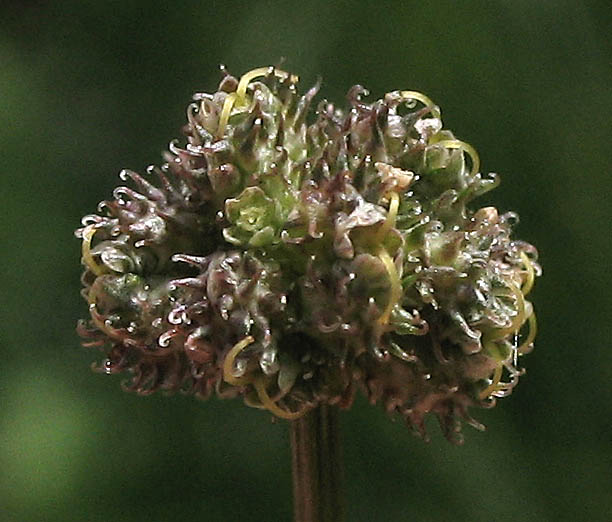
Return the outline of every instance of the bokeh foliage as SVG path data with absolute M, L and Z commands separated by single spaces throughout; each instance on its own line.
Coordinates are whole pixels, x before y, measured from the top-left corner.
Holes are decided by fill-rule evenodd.
M 491 411 L 474 412 L 489 428 L 485 434 L 467 429 L 465 446 L 456 449 L 437 435 L 429 446 L 412 437 L 404 426 L 360 400 L 343 418 L 349 520 L 503 521 L 508 520 L 609 520 L 612 516 L 611 358 L 608 325 L 612 310 L 610 269 L 611 117 L 611 17 L 608 2 L 503 0 L 413 2 L 305 1 L 295 4 L 254 1 L 241 5 L 217 2 L 11 2 L 0 10 L 0 140 L 3 152 L 0 240 L 2 288 L 0 310 L 0 521 L 41 521 L 289 520 L 292 512 L 287 426 L 235 401 L 202 403 L 186 396 L 141 398 L 120 392 L 117 379 L 93 374 L 87 368 L 96 355 L 80 346 L 73 327 L 86 306 L 79 296 L 79 243 L 71 233 L 117 183 L 116 173 L 125 166 L 141 172 L 150 163 L 161 163 L 160 152 L 184 122 L 184 110 L 193 91 L 211 91 L 217 84 L 219 62 L 236 74 L 286 58 L 286 67 L 300 74 L 302 86 L 323 78 L 322 95 L 339 102 L 352 84 L 361 82 L 377 97 L 392 89 L 424 91 L 442 107 L 445 124 L 479 151 L 484 169 L 500 173 L 502 186 L 486 197 L 502 210 L 514 209 L 522 216 L 517 235 L 538 246 L 544 273 L 533 294 L 541 327 L 535 351 L 524 359 L 528 372 L 513 395 Z

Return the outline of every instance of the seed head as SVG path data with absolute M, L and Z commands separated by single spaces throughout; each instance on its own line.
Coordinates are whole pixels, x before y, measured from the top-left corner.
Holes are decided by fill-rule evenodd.
M 215 94 L 197 94 L 187 110 L 186 145 L 171 142 L 162 168 L 150 167 L 146 177 L 125 169 L 119 176 L 131 185 L 116 188 L 111 199 L 100 204 L 99 213 L 86 216 L 76 235 L 82 239 L 83 295 L 89 304 L 90 318 L 77 326 L 86 346 L 98 346 L 107 354 L 98 369 L 107 373 L 128 372 L 127 389 L 143 394 L 179 390 L 207 398 L 213 391 L 222 397 L 242 396 L 247 404 L 293 420 L 322 402 L 349 408 L 358 389 L 391 413 L 399 413 L 417 433 L 425 436 L 424 417 L 434 412 L 449 440 L 460 442 L 460 419 L 482 428 L 467 412 L 470 406 L 489 407 L 512 390 L 522 372 L 517 358 L 531 349 L 536 329 L 534 309 L 526 297 L 540 272 L 535 247 L 510 237 L 518 219 L 515 213 L 499 214 L 495 207 L 470 208 L 471 201 L 499 185 L 496 174 L 481 175 L 476 150 L 443 128 L 439 109 L 428 97 L 413 91 L 394 91 L 373 102 L 364 101 L 367 91 L 359 85 L 349 90 L 347 111 L 322 100 L 310 118 L 311 105 L 320 85 L 298 94 L 297 77 L 271 67 L 248 72 L 239 81 L 226 72 Z

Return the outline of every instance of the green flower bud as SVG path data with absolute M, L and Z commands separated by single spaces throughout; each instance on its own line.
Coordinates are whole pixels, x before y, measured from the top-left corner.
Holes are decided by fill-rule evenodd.
M 366 90 L 357 85 L 348 92 L 348 111 L 322 101 L 311 117 L 310 106 L 319 86 L 299 95 L 296 77 L 271 67 L 249 72 L 239 80 L 226 73 L 216 93 L 196 95 L 187 112 L 186 146 L 171 142 L 163 167 L 148 169 L 155 182 L 128 170 L 120 174 L 136 188 L 118 187 L 95 215 L 86 216 L 77 234 L 82 240 L 83 294 L 90 306 L 90 318 L 77 327 L 86 345 L 99 347 L 107 354 L 99 369 L 108 373 L 129 372 L 127 388 L 143 394 L 179 390 L 207 398 L 213 392 L 222 397 L 242 396 L 247 404 L 293 420 L 323 402 L 349 408 L 358 389 L 389 412 L 401 415 L 416 432 L 425 436 L 424 419 L 429 412 L 437 415 L 448 438 L 459 443 L 459 420 L 481 427 L 468 413 L 468 407 L 488 407 L 511 391 L 522 373 L 517 359 L 532 348 L 536 327 L 533 307 L 526 297 L 540 272 L 535 247 L 511 237 L 518 218 L 512 212 L 500 215 L 494 207 L 471 208 L 473 199 L 499 185 L 497 175 L 482 176 L 477 152 L 443 128 L 440 111 L 425 95 L 410 91 L 395 91 L 374 102 L 365 102 Z
M 261 188 L 255 186 L 245 188 L 238 198 L 227 199 L 225 205 L 225 213 L 228 219 L 233 226 L 223 229 L 223 236 L 227 242 L 236 245 L 249 245 L 253 247 L 260 247 L 273 242 L 275 238 L 274 218 L 275 206 L 274 201 L 267 197 Z

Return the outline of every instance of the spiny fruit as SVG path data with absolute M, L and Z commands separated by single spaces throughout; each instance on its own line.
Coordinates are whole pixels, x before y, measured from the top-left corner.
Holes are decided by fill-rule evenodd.
M 518 216 L 513 213 L 500 214 L 493 206 L 470 210 L 468 203 L 499 184 L 496 175 L 482 176 L 476 151 L 443 128 L 439 109 L 428 97 L 413 91 L 394 91 L 373 102 L 364 101 L 367 91 L 359 85 L 349 90 L 347 111 L 323 100 L 311 116 L 310 107 L 320 85 L 298 94 L 296 77 L 272 67 L 253 70 L 238 80 L 226 72 L 215 94 L 196 94 L 187 111 L 186 145 L 172 141 L 161 168 L 150 167 L 146 177 L 125 169 L 119 176 L 134 188 L 120 185 L 76 233 L 82 240 L 83 294 L 89 305 L 90 319 L 79 323 L 78 330 L 87 346 L 100 346 L 107 356 L 98 368 L 107 373 L 129 372 L 128 389 L 144 394 L 161 390 L 179 390 L 201 396 L 243 397 L 246 403 L 292 420 L 321 403 L 350 407 L 357 389 L 391 413 L 398 412 L 418 434 L 425 436 L 424 419 L 428 412 L 436 414 L 447 438 L 459 443 L 461 418 L 480 428 L 468 413 L 469 406 L 488 407 L 512 390 L 521 372 L 516 359 L 532 347 L 536 328 L 533 306 L 525 299 L 540 271 L 535 247 L 510 237 Z

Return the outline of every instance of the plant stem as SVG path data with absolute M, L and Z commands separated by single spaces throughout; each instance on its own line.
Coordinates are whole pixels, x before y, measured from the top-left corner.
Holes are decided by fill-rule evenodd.
M 291 423 L 291 436 L 294 506 L 294 522 L 341 522 L 343 518 L 342 472 L 341 449 L 339 433 L 338 408 L 334 406 L 320 405 Z

